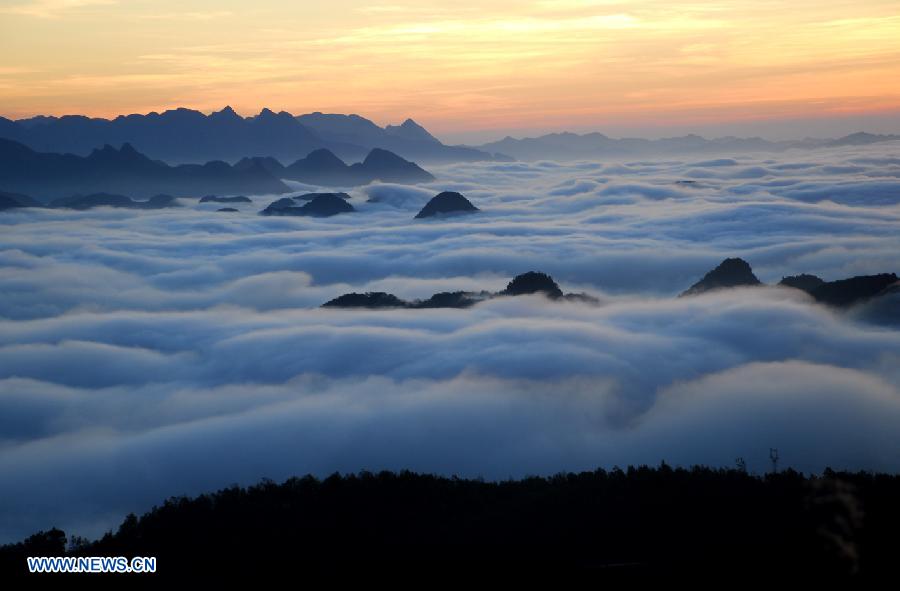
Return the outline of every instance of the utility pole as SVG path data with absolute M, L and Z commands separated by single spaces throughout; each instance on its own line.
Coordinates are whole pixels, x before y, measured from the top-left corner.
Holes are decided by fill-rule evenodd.
M 777 473 L 778 469 L 778 465 L 779 455 L 777 448 L 770 448 L 769 457 L 772 463 L 772 474 Z

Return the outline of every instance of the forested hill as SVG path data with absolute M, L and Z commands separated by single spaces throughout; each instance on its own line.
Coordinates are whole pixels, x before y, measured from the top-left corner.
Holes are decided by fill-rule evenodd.
M 807 577 L 872 577 L 893 571 L 898 547 L 900 476 L 828 472 L 819 478 L 790 471 L 758 477 L 739 470 L 674 469 L 665 465 L 496 482 L 450 478 L 404 472 L 290 479 L 282 484 L 266 481 L 248 488 L 233 487 L 194 498 L 173 498 L 139 518 L 130 515 L 117 530 L 92 543 L 79 543 L 69 551 L 78 555 L 158 556 L 158 572 L 152 577 L 173 578 L 186 575 L 226 579 L 282 570 L 288 575 L 320 573 L 407 573 L 420 570 L 452 574 L 480 571 L 517 575 L 540 572 L 685 576 L 795 574 Z M 23 575 L 25 555 L 60 555 L 64 550 L 65 534 L 56 529 L 1 549 L 3 577 Z

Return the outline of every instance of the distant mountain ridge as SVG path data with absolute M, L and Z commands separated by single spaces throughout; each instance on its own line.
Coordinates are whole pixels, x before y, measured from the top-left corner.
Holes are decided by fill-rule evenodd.
M 236 194 L 285 193 L 291 189 L 259 164 L 239 169 L 221 161 L 173 166 L 147 157 L 127 143 L 117 149 L 109 145 L 94 150 L 87 156 L 37 152 L 15 141 L 0 139 L 0 187 L 6 191 L 28 195 L 43 202 L 79 194 L 126 194 L 140 198 L 149 198 L 163 193 L 176 197 L 205 195 L 211 193 Z
M 238 193 L 260 194 L 289 192 L 289 187 L 280 179 L 288 179 L 324 186 L 357 186 L 377 181 L 403 183 L 432 182 L 436 178 L 417 165 L 385 150 L 372 149 L 363 161 L 349 165 L 326 149 L 316 150 L 286 167 L 272 157 L 243 158 L 232 166 L 222 161 L 171 166 L 162 161 L 152 160 L 127 143 L 118 149 L 109 145 L 94 150 L 86 157 L 69 154 L 37 152 L 15 141 L 0 139 L 0 190 L 32 196 L 43 202 L 80 194 L 106 193 L 127 194 L 145 198 L 160 194 L 168 194 L 178 197 L 193 197 L 218 193 L 228 195 Z M 7 199 L 6 207 L 15 206 L 16 199 Z
M 255 166 L 259 166 L 278 178 L 293 180 L 323 186 L 354 186 L 367 184 L 376 181 L 399 183 L 417 183 L 434 181 L 435 177 L 417 165 L 389 151 L 377 148 L 371 150 L 362 161 L 348 165 L 331 151 L 323 148 L 312 151 L 307 155 L 286 166 L 273 157 L 244 157 L 233 166 L 238 169 L 247 169 Z
M 900 141 L 900 135 L 883 135 L 860 132 L 835 139 L 811 139 L 780 141 L 770 141 L 759 137 L 743 138 L 731 136 L 709 139 L 693 134 L 683 136 L 651 140 L 639 138 L 612 138 L 600 133 L 576 134 L 567 132 L 518 139 L 508 136 L 501 140 L 472 147 L 483 151 L 504 154 L 519 160 L 559 159 L 564 160 L 621 157 L 639 157 L 650 156 L 677 157 L 686 153 L 699 154 L 718 154 L 740 152 L 776 152 L 792 149 L 809 149 L 846 146 L 857 146 L 890 141 Z
M 173 163 L 219 160 L 234 162 L 249 154 L 258 154 L 292 162 L 318 149 L 326 149 L 345 159 L 360 160 L 374 148 L 389 150 L 407 159 L 426 162 L 448 162 L 494 160 L 493 155 L 468 147 L 446 146 L 410 118 L 399 125 L 382 128 L 360 116 L 315 113 L 297 116 L 285 111 L 277 113 L 265 108 L 256 116 L 242 117 L 229 106 L 208 115 L 196 110 L 180 108 L 158 113 L 124 115 L 109 119 L 72 115 L 57 117 L 40 116 L 15 121 L 0 117 L 0 137 L 20 142 L 36 151 L 66 153 L 86 156 L 99 146 L 129 143 L 151 158 Z

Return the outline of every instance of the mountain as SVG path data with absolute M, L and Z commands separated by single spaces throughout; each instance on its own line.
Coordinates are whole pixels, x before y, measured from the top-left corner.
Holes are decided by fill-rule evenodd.
M 37 152 L 15 141 L 0 139 L 0 186 L 5 190 L 33 195 L 45 201 L 77 194 L 110 193 L 122 193 L 141 198 L 148 198 L 158 194 L 168 194 L 178 197 L 202 195 L 212 193 L 283 193 L 290 190 L 287 186 L 257 164 L 240 170 L 220 161 L 213 161 L 202 165 L 196 164 L 173 166 L 149 158 L 127 143 L 117 149 L 109 145 L 94 150 L 87 156 Z
M 32 198 L 22 194 L 15 193 L 11 193 L 0 191 L 0 211 L 15 208 L 39 207 L 42 205 Z
M 251 203 L 252 201 L 245 196 L 240 196 L 222 197 L 214 195 L 208 195 L 201 198 L 199 202 L 202 203 L 210 202 L 219 203 Z
M 364 160 L 349 166 L 329 150 L 324 149 L 316 150 L 286 167 L 282 173 L 282 178 L 323 186 L 352 186 L 363 185 L 376 181 L 402 183 L 408 184 L 434 181 L 435 177 L 416 164 L 386 150 L 376 148 L 370 151 Z
M 900 135 L 890 134 L 886 135 L 880 134 L 874 134 L 863 132 L 858 132 L 833 140 L 825 140 L 827 145 L 836 147 L 845 146 L 858 146 L 889 141 L 895 141 L 900 140 Z
M 555 300 L 562 299 L 596 304 L 597 299 L 586 294 L 565 294 L 548 274 L 537 272 L 527 272 L 513 278 L 504 290 L 494 293 L 488 291 L 470 292 L 464 291 L 440 292 L 424 300 L 405 301 L 392 294 L 382 292 L 352 293 L 342 295 L 325 303 L 322 307 L 353 308 L 409 308 L 414 309 L 437 308 L 467 308 L 479 302 L 497 297 L 540 294 Z
M 406 160 L 390 151 L 378 148 L 373 148 L 362 162 L 351 165 L 351 172 L 358 176 L 364 184 L 377 180 L 384 182 L 409 183 L 429 182 L 435 180 L 435 177 L 414 163 Z
M 703 278 L 680 295 L 687 296 L 696 295 L 716 289 L 760 285 L 759 279 L 754 275 L 750 266 L 747 262 L 739 258 L 727 258 L 714 269 L 706 274 Z
M 280 161 L 272 157 L 244 157 L 234 164 L 234 169 L 245 171 L 258 166 L 264 169 L 277 178 L 282 178 L 283 173 L 285 168 Z
M 440 144 L 440 141 L 432 135 L 424 128 L 411 119 L 407 119 L 399 126 L 388 125 L 384 129 L 385 133 L 393 138 L 401 139 L 409 141 L 419 141 L 434 144 L 432 145 Z
M 885 294 L 888 290 L 896 285 L 898 281 L 898 276 L 892 272 L 868 276 L 860 276 L 824 283 L 810 293 L 818 302 L 837 307 L 846 307 Z
M 499 141 L 476 146 L 482 151 L 500 152 L 519 160 L 557 159 L 562 160 L 655 156 L 677 156 L 687 153 L 721 153 L 755 151 L 770 151 L 778 148 L 777 144 L 758 138 L 739 138 L 729 137 L 710 140 L 692 134 L 687 136 L 654 140 L 635 138 L 614 139 L 600 133 L 578 134 L 566 132 L 549 134 L 532 138 L 515 139 L 509 136 Z
M 159 209 L 171 207 L 177 207 L 176 199 L 169 195 L 157 195 L 145 201 L 136 201 L 126 196 L 103 193 L 98 193 L 87 195 L 78 195 L 56 199 L 50 202 L 49 206 L 55 208 L 64 208 L 82 210 L 90 209 L 96 207 L 108 207 L 138 209 Z
M 368 292 L 361 294 L 354 292 L 340 296 L 323 304 L 323 307 L 354 308 L 398 308 L 409 307 L 408 303 L 391 294 L 383 292 Z
M 236 162 L 249 153 L 284 161 L 292 161 L 322 147 L 349 159 L 359 159 L 374 148 L 388 149 L 409 159 L 433 162 L 492 160 L 492 155 L 472 148 L 444 145 L 411 119 L 401 125 L 382 128 L 357 115 L 328 115 L 317 113 L 297 117 L 285 111 L 276 113 L 267 108 L 250 117 L 241 117 L 230 106 L 208 115 L 196 110 L 178 108 L 158 113 L 122 115 L 113 119 L 93 118 L 77 115 L 58 117 L 39 116 L 16 121 L 0 118 L 0 137 L 22 143 L 36 151 L 66 153 L 85 156 L 98 146 L 130 143 L 152 158 L 177 163 L 217 160 Z
M 497 156 L 472 148 L 461 146 L 446 146 L 412 119 L 408 119 L 398 126 L 388 125 L 383 129 L 371 121 L 358 115 L 324 114 L 320 112 L 297 116 L 299 122 L 323 138 L 346 145 L 358 146 L 362 150 L 358 153 L 336 150 L 344 157 L 354 159 L 362 157 L 366 151 L 376 148 L 388 150 L 412 160 L 431 163 L 497 160 Z
M 782 279 L 779 283 L 779 285 L 799 289 L 808 293 L 812 293 L 817 288 L 826 282 L 815 275 L 801 274 L 800 275 L 784 277 Z
M 510 281 L 505 289 L 497 295 L 510 296 L 529 295 L 541 293 L 552 299 L 556 299 L 563 296 L 563 292 L 552 278 L 546 274 L 532 271 L 517 276 Z
M 85 155 L 98 146 L 131 143 L 153 158 L 175 163 L 215 160 L 235 160 L 248 153 L 258 153 L 279 158 L 293 158 L 329 143 L 298 123 L 291 114 L 282 112 L 277 114 L 265 108 L 255 117 L 242 118 L 229 107 L 207 116 L 198 111 L 182 108 L 144 115 L 135 114 L 117 117 L 111 120 L 78 116 L 50 117 L 14 122 L 15 128 L 11 130 L 0 126 L 0 131 L 5 137 L 19 141 L 38 151 L 70 153 Z
M 867 276 L 857 276 L 845 279 L 827 282 L 814 275 L 804 274 L 785 277 L 777 285 L 798 289 L 809 293 L 817 302 L 836 307 L 848 307 L 870 299 L 893 293 L 900 289 L 900 280 L 894 272 Z M 700 294 L 711 290 L 736 287 L 761 285 L 748 263 L 740 258 L 730 258 L 725 260 L 686 291 L 682 293 L 680 297 Z
M 415 217 L 418 219 L 450 214 L 471 213 L 479 211 L 470 201 L 461 194 L 457 192 L 444 191 L 432 198 L 418 213 Z
M 685 154 L 712 154 L 762 152 L 778 152 L 790 149 L 812 149 L 826 147 L 863 145 L 882 142 L 900 140 L 900 135 L 882 135 L 858 133 L 835 139 L 810 139 L 773 142 L 756 137 L 752 138 L 725 137 L 708 139 L 692 134 L 684 136 L 652 140 L 636 138 L 612 138 L 600 133 L 578 134 L 566 132 L 518 139 L 507 136 L 501 140 L 474 147 L 483 151 L 508 155 L 519 160 L 537 160 L 546 159 L 571 160 L 605 158 L 666 157 L 679 157 Z
M 97 578 L 147 582 L 170 588 L 195 580 L 211 588 L 230 586 L 256 588 L 301 576 L 309 581 L 340 578 L 354 586 L 396 585 L 397 579 L 426 581 L 438 576 L 462 587 L 474 580 L 504 580 L 520 587 L 525 580 L 554 580 L 553 587 L 574 587 L 586 579 L 611 588 L 630 586 L 628 581 L 666 580 L 696 586 L 698 581 L 718 582 L 717 587 L 736 587 L 736 581 L 805 581 L 811 586 L 838 582 L 892 581 L 896 575 L 896 533 L 900 527 L 900 476 L 894 473 L 836 471 L 826 467 L 817 475 L 787 469 L 764 474 L 733 468 L 695 466 L 673 467 L 662 461 L 658 467 L 630 466 L 502 479 L 388 471 L 295 476 L 278 483 L 268 478 L 246 488 L 237 484 L 202 494 L 161 498 L 143 516 L 129 515 L 92 542 L 55 528 L 35 533 L 19 543 L 0 546 L 0 574 L 9 589 L 28 589 L 34 580 L 51 579 L 76 587 L 88 574 L 34 575 L 24 566 L 28 557 L 62 557 L 73 562 L 82 557 L 115 556 L 159 558 L 155 574 L 109 575 Z M 110 491 L 121 482 L 97 482 L 97 504 L 104 508 Z M 441 412 L 459 414 L 460 396 L 443 395 Z M 451 433 L 457 445 L 472 449 L 471 428 Z M 352 409 L 358 423 L 370 413 L 370 401 L 362 400 Z M 371 431 L 358 427 L 363 433 L 346 444 L 371 445 Z M 446 435 L 422 427 L 421 431 L 432 438 Z M 472 412 L 470 423 L 486 419 Z M 498 445 L 513 444 L 497 435 Z M 532 395 L 540 413 L 541 397 Z
M 349 167 L 333 153 L 326 149 L 319 149 L 287 166 L 282 173 L 282 178 L 297 180 L 316 185 L 331 186 L 352 185 L 357 184 L 349 175 Z
M 276 201 L 260 212 L 260 215 L 328 217 L 342 213 L 354 212 L 355 208 L 337 193 L 320 193 L 303 205 L 298 207 L 292 198 L 283 198 Z
M 340 198 L 345 200 L 349 200 L 351 198 L 350 195 L 344 192 L 339 192 L 335 193 L 306 193 L 298 195 L 292 196 L 291 199 L 298 201 L 310 201 L 322 196 L 328 195 L 332 195 Z

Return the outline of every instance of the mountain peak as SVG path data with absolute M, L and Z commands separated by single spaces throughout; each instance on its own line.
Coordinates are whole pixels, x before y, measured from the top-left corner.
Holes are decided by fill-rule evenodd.
M 227 120 L 238 120 L 242 119 L 231 106 L 226 106 L 219 111 L 210 113 L 209 117 L 214 119 Z
M 714 269 L 709 272 L 699 281 L 693 285 L 681 295 L 695 295 L 717 289 L 744 286 L 753 286 L 761 283 L 754 274 L 749 263 L 740 258 L 727 258 Z
M 420 211 L 415 217 L 418 219 L 437 216 L 443 214 L 473 213 L 479 211 L 468 199 L 458 192 L 445 191 L 432 198 Z
M 530 271 L 525 273 L 518 275 L 511 280 L 503 291 L 499 292 L 499 295 L 529 295 L 537 293 L 542 293 L 553 300 L 562 297 L 563 293 L 556 282 L 548 275 L 541 272 Z
M 373 148 L 368 154 L 363 162 L 365 165 L 382 164 L 390 164 L 405 163 L 407 161 L 391 151 L 380 148 Z
M 342 167 L 346 165 L 343 160 L 342 160 L 330 150 L 326 148 L 322 148 L 311 151 L 303 160 L 319 165 L 330 164 L 338 165 Z
M 389 125 L 385 127 L 385 132 L 396 137 L 400 137 L 404 139 L 418 141 L 425 141 L 431 143 L 441 143 L 423 127 L 410 118 L 407 118 L 401 125 L 397 126 Z

